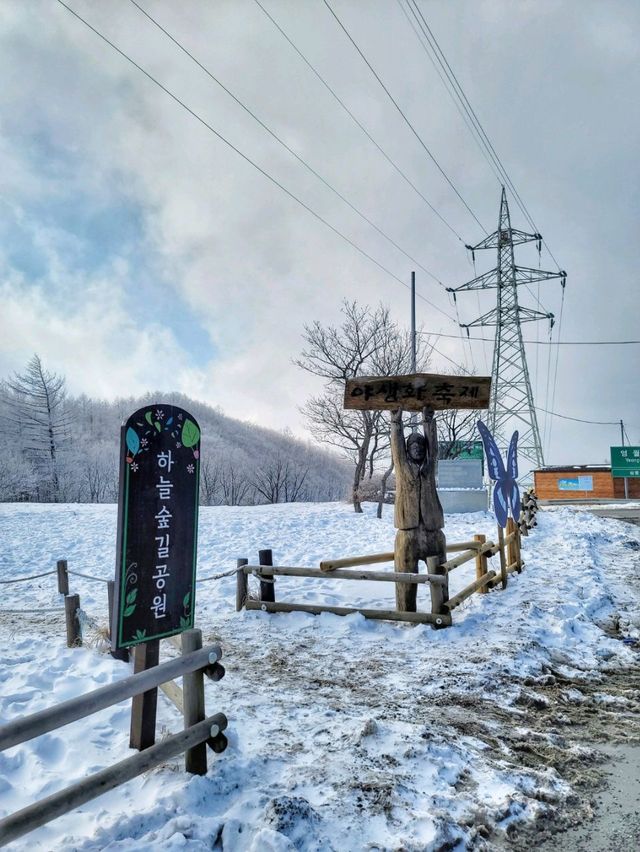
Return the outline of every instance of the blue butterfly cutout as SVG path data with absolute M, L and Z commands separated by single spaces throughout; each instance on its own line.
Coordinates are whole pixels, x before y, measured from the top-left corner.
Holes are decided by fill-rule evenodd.
M 506 469 L 496 442 L 486 426 L 482 421 L 478 421 L 477 426 L 483 442 L 487 459 L 487 464 L 490 478 L 496 482 L 493 494 L 494 509 L 499 525 L 504 528 L 506 524 L 510 507 L 513 519 L 518 521 L 521 513 L 521 503 L 519 490 L 517 482 L 518 471 L 517 460 L 517 444 L 519 433 L 515 431 L 511 439 L 508 451 Z

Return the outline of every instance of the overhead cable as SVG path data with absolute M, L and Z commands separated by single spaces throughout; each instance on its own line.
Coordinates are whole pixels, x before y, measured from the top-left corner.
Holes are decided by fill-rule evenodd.
M 464 241 L 458 232 L 450 223 L 424 195 L 415 184 L 400 167 L 380 145 L 315 67 L 297 46 L 272 15 L 259 0 L 254 0 L 258 6 L 292 48 L 341 107 L 394 169 L 422 200 L 427 206 L 463 245 Z
M 135 0 L 129 1 L 157 28 L 201 69 L 214 82 L 228 95 L 275 140 L 302 165 L 320 181 L 362 219 L 399 251 L 415 264 L 435 281 L 443 286 L 441 280 L 430 270 L 403 248 L 351 202 L 309 164 L 248 107 L 180 42 Z
M 636 345 L 640 344 L 640 339 L 638 340 L 620 340 L 598 341 L 562 341 L 524 340 L 523 342 L 530 345 L 555 346 L 564 346 L 568 345 L 577 346 L 594 346 L 617 345 Z M 424 332 L 419 333 L 434 336 L 457 339 L 459 335 L 442 333 Z M 466 338 L 473 341 L 494 342 L 494 338 L 489 338 L 470 336 Z
M 479 141 L 511 190 L 518 205 L 536 233 L 540 232 L 525 204 L 513 183 L 494 147 L 441 48 L 418 5 L 417 0 L 406 0 L 407 4 L 423 34 L 436 60 L 450 83 L 450 87 L 443 82 L 452 99 L 459 101 L 463 109 L 476 129 Z M 543 242 L 555 264 L 560 269 L 558 262 L 543 237 Z M 426 53 L 427 49 L 421 39 L 419 40 Z
M 217 131 L 204 119 L 188 106 L 147 71 L 62 0 L 57 0 L 58 3 L 152 82 L 157 86 L 218 138 L 253 166 L 271 182 L 277 186 L 290 197 L 297 202 L 332 231 L 351 245 L 361 254 L 371 261 L 392 278 L 410 290 L 410 285 L 405 282 L 373 258 L 296 196 L 235 146 Z M 421 294 L 417 294 L 419 298 L 455 322 L 455 319 Z M 458 368 L 464 369 L 458 362 L 438 350 L 432 345 L 432 349 Z
M 403 0 L 397 0 L 397 3 L 402 13 L 414 32 L 424 51 L 428 59 L 450 96 L 459 114 L 470 131 L 475 142 L 490 168 L 499 184 L 503 183 L 503 176 L 497 171 L 493 162 L 489 156 L 482 142 L 478 137 L 478 132 L 474 125 L 470 120 L 465 110 L 460 106 L 459 99 L 453 96 L 449 89 L 450 83 L 439 66 L 436 62 L 432 55 L 431 49 L 424 44 L 425 35 L 422 28 L 419 29 L 415 21 L 417 21 L 417 14 L 412 8 L 408 0 L 405 0 L 407 8 L 406 9 Z M 413 18 L 409 15 L 408 8 Z
M 621 421 L 596 421 L 585 419 L 572 417 L 560 414 L 551 410 L 544 409 L 536 406 L 536 410 L 541 411 L 548 415 L 571 421 L 594 425 L 606 425 L 610 426 L 613 425 L 619 427 Z
M 410 285 L 378 261 L 347 236 L 334 226 L 232 143 L 196 112 L 127 54 L 117 46 L 73 9 L 62 0 L 57 0 L 57 2 L 157 86 L 221 141 L 251 165 L 273 184 L 283 191 L 290 198 L 295 201 L 314 217 L 389 276 L 406 288 L 410 290 Z M 454 318 L 428 299 L 420 294 L 420 298 L 444 315 L 455 322 Z
M 452 181 L 448 176 L 400 106 L 373 67 L 340 19 L 336 14 L 327 0 L 323 0 L 325 5 L 364 62 L 387 95 L 413 134 L 445 180 L 482 230 L 487 234 L 488 233 L 474 212 L 468 204 Z

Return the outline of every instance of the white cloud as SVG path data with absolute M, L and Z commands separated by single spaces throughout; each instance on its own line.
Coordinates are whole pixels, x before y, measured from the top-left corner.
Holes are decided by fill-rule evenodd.
M 0 107 L 4 116 L 0 149 L 4 215 L 54 196 L 83 204 L 124 203 L 140 211 L 149 269 L 127 268 L 117 252 L 105 257 L 100 269 L 81 269 L 71 234 L 64 253 L 59 234 L 25 220 L 50 262 L 47 278 L 31 282 L 9 268 L 4 282 L 0 374 L 20 367 L 35 349 L 77 389 L 112 396 L 171 386 L 268 425 L 300 424 L 295 404 L 306 391 L 303 375 L 290 362 L 299 352 L 304 321 L 337 322 L 342 298 L 390 303 L 396 319 L 408 318 L 408 291 L 354 251 L 248 165 L 58 5 L 44 2 L 25 5 L 16 1 L 3 4 Z M 637 211 L 623 194 L 635 185 L 638 120 L 629 116 L 633 90 L 624 31 L 636 14 L 631 4 L 616 3 L 617 24 L 600 31 L 598 4 L 582 3 L 579 27 L 572 11 L 555 4 L 464 3 L 452 14 L 449 4 L 432 4 L 425 12 L 473 103 L 558 259 L 570 272 L 564 327 L 570 337 L 628 336 L 635 327 L 635 300 L 628 285 L 636 269 L 627 237 L 637 226 Z M 354 126 L 253 3 L 173 5 L 149 0 L 144 6 L 316 168 L 447 284 L 459 284 L 474 275 L 463 249 Z M 274 176 L 407 282 L 413 264 L 391 247 L 289 157 L 128 3 L 100 4 L 78 0 L 73 5 Z M 491 229 L 497 217 L 498 188 L 398 8 L 381 1 L 362 17 L 359 4 L 348 0 L 336 7 L 469 202 Z M 470 243 L 482 236 L 322 6 L 276 1 L 268 7 L 421 190 Z M 564 349 L 556 408 L 595 419 L 627 418 L 640 424 L 640 412 L 614 377 L 626 370 L 628 353 L 602 349 L 596 355 Z M 180 346 L 168 320 L 164 328 L 128 315 L 127 292 L 151 268 L 160 270 L 164 284 L 196 314 L 217 349 L 210 362 Z M 419 300 L 417 317 L 428 329 L 456 333 L 456 326 Z M 490 307 L 496 293 L 459 300 L 460 317 L 467 321 Z M 570 454 L 599 455 L 603 437 L 586 427 Z M 454 312 L 441 288 L 418 271 L 419 290 L 447 311 Z M 596 403 L 575 380 L 585 362 L 599 390 Z M 456 360 L 463 359 L 460 343 L 443 339 L 436 345 Z M 560 291 L 548 288 L 542 300 L 558 313 Z M 598 68 L 588 53 L 598 32 Z M 546 361 L 541 358 L 537 385 L 544 389 Z M 78 297 L 61 304 L 60 296 L 75 288 Z M 474 346 L 477 367 L 485 370 L 480 347 Z M 494 263 L 488 256 L 478 260 L 478 272 Z M 555 460 L 566 461 L 559 440 Z M 553 432 L 569 443 L 559 423 Z M 514 225 L 526 226 L 515 208 Z

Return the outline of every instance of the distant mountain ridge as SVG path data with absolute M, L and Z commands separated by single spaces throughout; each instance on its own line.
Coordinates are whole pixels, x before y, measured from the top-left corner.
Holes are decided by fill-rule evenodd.
M 280 432 L 227 416 L 221 410 L 177 392 L 154 392 L 109 402 L 84 396 L 67 397 L 57 415 L 55 457 L 51 458 L 45 430 L 39 445 L 25 424 L 29 409 L 6 385 L 0 398 L 0 427 L 3 440 L 0 444 L 0 501 L 81 502 L 116 502 L 118 490 L 118 450 L 121 424 L 137 409 L 150 404 L 175 404 L 187 410 L 198 420 L 202 435 L 201 458 L 201 502 L 206 505 L 247 505 L 285 502 L 344 500 L 348 490 L 349 465 L 338 457 L 286 432 Z

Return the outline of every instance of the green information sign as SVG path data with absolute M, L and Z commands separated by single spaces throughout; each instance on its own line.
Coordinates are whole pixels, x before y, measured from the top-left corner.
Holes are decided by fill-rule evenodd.
M 611 452 L 611 471 L 613 477 L 623 477 L 627 478 L 636 477 L 640 478 L 640 446 L 617 446 L 610 448 Z
M 439 459 L 475 459 L 484 460 L 482 441 L 438 441 Z

